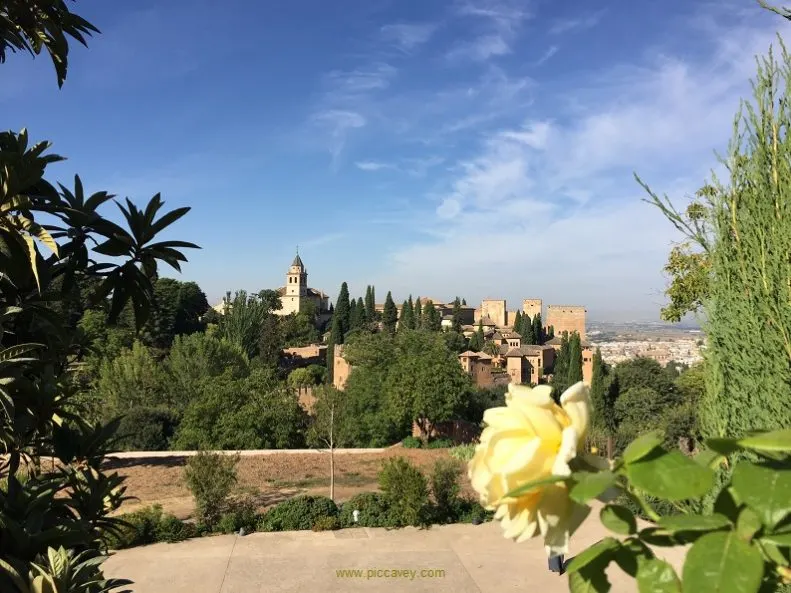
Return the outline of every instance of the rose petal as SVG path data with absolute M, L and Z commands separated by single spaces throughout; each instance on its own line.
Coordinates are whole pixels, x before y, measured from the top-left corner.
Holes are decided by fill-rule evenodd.
M 582 382 L 578 382 L 567 389 L 561 396 L 560 400 L 562 409 L 567 413 L 572 425 L 576 429 L 580 444 L 584 442 L 589 429 L 591 410 L 590 395 L 590 391 L 587 385 Z

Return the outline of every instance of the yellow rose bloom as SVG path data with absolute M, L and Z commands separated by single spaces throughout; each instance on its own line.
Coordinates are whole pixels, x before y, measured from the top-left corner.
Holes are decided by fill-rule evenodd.
M 565 484 L 559 483 L 540 486 L 517 498 L 505 495 L 522 484 L 554 476 L 566 476 L 571 474 L 569 463 L 581 450 L 589 428 L 591 411 L 589 389 L 584 383 L 578 382 L 562 393 L 560 407 L 551 399 L 551 387 L 543 384 L 534 388 L 510 384 L 505 398 L 506 406 L 488 409 L 483 418 L 486 425 L 468 467 L 468 473 L 472 486 L 480 496 L 481 503 L 486 509 L 495 511 L 495 519 L 500 521 L 505 536 L 520 542 L 541 534 L 548 554 L 567 554 L 569 537 L 587 516 L 589 508 L 570 499 Z

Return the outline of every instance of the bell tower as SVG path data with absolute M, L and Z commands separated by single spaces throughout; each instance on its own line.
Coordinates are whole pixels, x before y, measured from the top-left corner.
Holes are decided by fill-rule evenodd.
M 307 296 L 307 272 L 301 259 L 297 251 L 297 253 L 287 273 L 286 288 L 286 297 L 292 297 L 288 299 L 292 301 L 295 296 L 298 304 L 300 298 Z

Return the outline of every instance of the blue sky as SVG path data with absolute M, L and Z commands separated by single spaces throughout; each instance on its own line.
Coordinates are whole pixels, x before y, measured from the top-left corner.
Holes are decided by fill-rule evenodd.
M 713 151 L 725 149 L 740 97 L 747 96 L 756 53 L 764 53 L 786 22 L 748 0 L 711 2 L 519 1 L 293 0 L 286 2 L 180 0 L 121 3 L 80 0 L 75 9 L 103 30 L 87 49 L 73 47 L 68 81 L 59 92 L 50 62 L 15 54 L 0 69 L 0 112 L 4 129 L 28 128 L 33 138 L 53 140 L 54 151 L 70 158 L 52 168 L 50 178 L 67 183 L 78 172 L 91 192 L 101 189 L 142 202 L 159 190 L 169 207 L 192 205 L 193 211 L 174 228 L 173 236 L 200 244 L 180 278 L 198 281 L 213 303 L 227 290 L 280 286 L 298 243 L 311 283 L 334 297 L 342 280 L 359 296 L 373 282 L 380 301 L 389 288 L 399 301 L 411 293 L 444 300 L 459 294 L 472 303 L 486 297 L 506 298 L 513 309 L 525 298 L 543 298 L 545 303 L 587 305 L 591 319 L 657 319 L 666 280 L 661 270 L 676 233 L 644 197 L 631 175 L 636 170 L 654 189 L 681 201 L 700 185 L 716 162 Z

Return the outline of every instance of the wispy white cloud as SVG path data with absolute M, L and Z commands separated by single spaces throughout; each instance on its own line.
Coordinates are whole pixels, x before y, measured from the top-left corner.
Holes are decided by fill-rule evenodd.
M 401 50 L 408 53 L 427 42 L 431 37 L 437 28 L 437 25 L 430 23 L 397 23 L 383 26 L 380 30 L 382 38 L 387 42 L 392 43 Z
M 355 166 L 361 170 L 370 172 L 397 168 L 395 164 L 373 161 L 356 161 Z
M 328 87 L 327 98 L 334 100 L 343 100 L 353 96 L 387 88 L 397 72 L 396 68 L 386 63 L 380 62 L 365 68 L 361 68 L 348 71 L 334 70 L 328 73 L 325 78 L 325 83 Z
M 466 17 L 475 23 L 477 31 L 473 38 L 457 43 L 447 52 L 446 57 L 450 60 L 456 60 L 460 58 L 467 58 L 477 61 L 485 61 L 493 57 L 501 56 L 512 53 L 511 44 L 515 39 L 523 22 L 532 15 L 526 9 L 526 2 L 496 0 L 484 0 L 477 2 L 465 2 L 457 6 L 457 15 L 462 18 Z
M 352 130 L 364 127 L 367 122 L 365 117 L 359 113 L 353 111 L 341 110 L 326 110 L 313 114 L 312 119 L 313 124 L 327 134 L 329 143 L 328 149 L 332 157 L 332 163 L 333 167 L 337 167 L 340 155 L 346 143 L 347 137 Z
M 574 31 L 579 31 L 595 27 L 601 20 L 605 12 L 604 9 L 590 14 L 573 18 L 557 20 L 549 29 L 549 34 L 553 35 L 557 35 Z
M 559 47 L 555 45 L 551 45 L 534 64 L 535 66 L 539 66 L 545 63 L 559 51 Z

